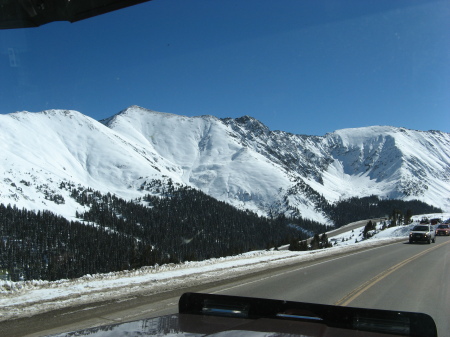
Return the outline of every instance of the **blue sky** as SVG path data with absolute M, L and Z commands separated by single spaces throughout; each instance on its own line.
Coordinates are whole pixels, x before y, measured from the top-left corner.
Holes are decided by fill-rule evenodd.
M 338 129 L 378 125 L 390 125 L 419 130 L 438 130 L 450 132 L 450 5 L 447 1 L 390 0 L 354 1 L 323 0 L 282 0 L 154 0 L 150 2 L 75 23 L 59 22 L 31 29 L 0 30 L 0 113 L 54 109 L 72 109 L 97 119 L 107 118 L 132 105 L 186 116 L 213 115 L 220 118 L 248 115 L 257 118 L 273 130 L 282 130 L 298 134 L 321 135 Z

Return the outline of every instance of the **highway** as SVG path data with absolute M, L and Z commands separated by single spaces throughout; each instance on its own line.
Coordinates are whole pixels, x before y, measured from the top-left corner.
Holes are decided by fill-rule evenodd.
M 438 237 L 435 244 L 409 244 L 405 241 L 349 254 L 291 266 L 286 268 L 279 268 L 248 276 L 187 289 L 180 289 L 157 295 L 134 297 L 51 312 L 29 318 L 0 323 L 0 335 L 5 336 L 37 336 L 89 327 L 162 315 L 177 312 L 177 300 L 182 292 L 191 291 L 243 296 L 262 297 L 287 300 L 404 311 L 423 312 L 432 316 L 437 324 L 439 336 L 450 336 L 450 287 L 450 237 Z

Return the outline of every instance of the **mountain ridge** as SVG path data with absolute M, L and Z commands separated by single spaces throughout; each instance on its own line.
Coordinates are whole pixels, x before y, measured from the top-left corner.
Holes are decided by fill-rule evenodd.
M 266 216 L 274 212 L 300 216 L 324 223 L 329 220 L 317 206 L 321 196 L 331 203 L 350 197 L 376 195 L 382 198 L 417 199 L 444 209 L 450 209 L 450 134 L 440 131 L 421 131 L 389 126 L 375 126 L 337 130 L 322 136 L 297 135 L 277 130 L 273 131 L 252 116 L 220 119 L 210 115 L 191 117 L 159 112 L 132 105 L 107 119 L 98 121 L 73 110 L 47 110 L 35 113 L 19 112 L 0 116 L 0 135 L 4 150 L 0 158 L 2 172 L 0 202 L 33 209 L 45 208 L 72 218 L 80 206 L 70 201 L 67 192 L 58 188 L 62 181 L 115 194 L 126 199 L 137 198 L 142 195 L 141 185 L 154 179 L 197 188 L 215 198 L 242 209 L 249 209 Z M 54 205 L 45 198 L 45 188 L 66 197 L 63 205 Z

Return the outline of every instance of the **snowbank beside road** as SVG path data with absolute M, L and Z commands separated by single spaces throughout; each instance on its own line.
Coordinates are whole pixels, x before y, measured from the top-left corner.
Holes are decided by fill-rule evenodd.
M 146 267 L 136 270 L 104 274 L 88 275 L 74 280 L 44 281 L 3 282 L 0 286 L 0 321 L 22 317 L 28 317 L 43 312 L 76 305 L 112 299 L 118 299 L 126 296 L 139 294 L 141 292 L 154 293 L 211 282 L 284 265 L 313 260 L 321 257 L 332 256 L 341 252 L 349 252 L 365 248 L 376 247 L 396 240 L 387 238 L 376 240 L 368 240 L 357 245 L 341 246 L 322 250 L 302 252 L 280 251 L 258 251 L 231 257 L 195 262 L 188 262 L 176 265 L 167 265 L 156 267 Z
M 321 250 L 301 252 L 294 252 L 286 250 L 274 251 L 256 251 L 234 256 L 201 261 L 142 268 L 137 270 L 84 276 L 80 278 L 71 280 L 47 281 L 0 282 L 0 321 L 30 316 L 43 312 L 76 305 L 121 298 L 132 295 L 155 293 L 188 287 L 212 282 L 285 265 L 308 261 L 323 257 L 328 257 L 343 253 L 348 253 L 362 249 L 368 249 L 399 241 L 405 240 L 409 232 L 410 226 L 400 226 L 387 229 L 378 233 L 370 239 L 362 241 L 353 238 L 359 237 L 363 227 L 354 230 L 329 239 L 335 239 L 336 243 L 334 247 Z M 352 237 L 351 240 L 341 240 L 346 237 Z

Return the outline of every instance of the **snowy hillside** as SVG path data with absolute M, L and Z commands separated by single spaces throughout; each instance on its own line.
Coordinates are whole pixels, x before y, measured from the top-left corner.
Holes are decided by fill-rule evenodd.
M 360 190 L 364 196 L 367 190 L 372 190 L 374 194 L 392 198 L 408 200 L 419 199 L 432 205 L 448 209 L 450 201 L 448 197 L 450 173 L 450 135 L 437 131 L 424 132 L 391 127 L 376 126 L 357 129 L 346 129 L 337 131 L 326 137 L 331 149 L 330 153 L 335 160 L 337 171 L 329 170 L 332 174 L 326 186 L 332 190 L 337 181 L 336 177 L 342 175 L 343 179 L 337 188 L 342 193 L 342 185 L 346 184 L 349 189 L 343 193 L 351 196 L 355 190 Z
M 439 131 L 416 131 L 393 127 L 381 126 L 340 130 L 322 137 L 289 134 L 282 131 L 272 131 L 254 118 L 246 116 L 236 119 L 219 119 L 212 116 L 189 117 L 157 112 L 133 106 L 105 120 L 98 122 L 76 111 L 52 110 L 37 113 L 21 112 L 0 116 L 0 139 L 2 146 L 0 157 L 0 202 L 30 209 L 47 209 L 70 218 L 82 207 L 70 197 L 68 186 L 90 188 L 129 199 L 148 193 L 153 180 L 165 183 L 185 184 L 200 189 L 213 197 L 243 209 L 248 208 L 264 215 L 274 212 L 290 212 L 316 221 L 327 222 L 326 216 L 317 208 L 321 196 L 330 202 L 353 196 L 361 197 L 374 194 L 384 198 L 418 199 L 445 210 L 450 210 L 450 135 Z
M 137 191 L 143 171 L 148 177 L 157 178 L 166 175 L 177 181 L 178 173 L 174 174 L 174 166 L 149 148 L 144 148 L 139 145 L 128 141 L 102 124 L 76 111 L 51 110 L 38 113 L 22 112 L 0 116 L 2 151 L 0 155 L 2 178 L 0 182 L 0 202 L 7 204 L 16 204 L 19 208 L 24 207 L 28 209 L 48 209 L 68 217 L 74 216 L 79 205 L 73 202 L 68 195 L 67 185 L 90 187 L 93 189 L 117 194 L 127 198 L 136 197 L 140 194 Z

